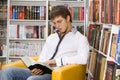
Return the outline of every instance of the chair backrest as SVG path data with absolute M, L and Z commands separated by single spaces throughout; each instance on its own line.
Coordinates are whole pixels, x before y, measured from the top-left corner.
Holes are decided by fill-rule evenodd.
M 2 66 L 2 69 L 8 67 L 12 66 L 17 67 L 26 68 L 25 64 L 20 60 L 17 60 L 17 61 L 6 64 Z M 39 57 L 32 57 L 33 59 L 37 61 Z

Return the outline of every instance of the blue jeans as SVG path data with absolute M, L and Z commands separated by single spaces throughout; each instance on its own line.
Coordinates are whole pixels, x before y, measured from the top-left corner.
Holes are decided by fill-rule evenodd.
M 0 80 L 51 80 L 51 74 L 37 75 L 31 75 L 30 71 L 28 70 L 30 69 L 19 68 L 13 67 L 10 67 L 6 68 L 1 71 L 0 72 Z

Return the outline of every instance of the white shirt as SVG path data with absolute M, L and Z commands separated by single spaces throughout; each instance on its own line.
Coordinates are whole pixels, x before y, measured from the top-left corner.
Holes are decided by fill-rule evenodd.
M 69 31 L 64 37 L 62 41 L 59 46 L 58 51 L 55 56 L 54 58 L 56 61 L 57 66 L 60 66 L 70 64 L 87 64 L 87 62 L 89 55 L 89 45 L 86 37 L 81 34 L 81 33 L 77 31 L 73 28 L 70 33 Z M 43 62 L 44 62 L 50 59 L 53 55 L 55 51 L 57 45 L 60 39 L 58 34 L 56 32 L 55 34 L 51 34 L 47 39 L 42 51 L 40 55 L 40 57 L 38 61 Z

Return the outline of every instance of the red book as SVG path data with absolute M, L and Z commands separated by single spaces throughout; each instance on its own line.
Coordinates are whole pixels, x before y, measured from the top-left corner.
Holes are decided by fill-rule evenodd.
M 10 19 L 12 19 L 12 6 L 10 6 Z
M 71 15 L 73 21 L 74 19 L 74 8 L 73 7 L 69 7 L 69 8 Z

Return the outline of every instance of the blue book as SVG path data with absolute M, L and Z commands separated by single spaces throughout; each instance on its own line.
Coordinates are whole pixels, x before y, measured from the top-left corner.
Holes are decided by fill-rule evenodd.
M 118 37 L 116 46 L 116 50 L 115 61 L 120 64 L 120 29 L 119 27 Z

